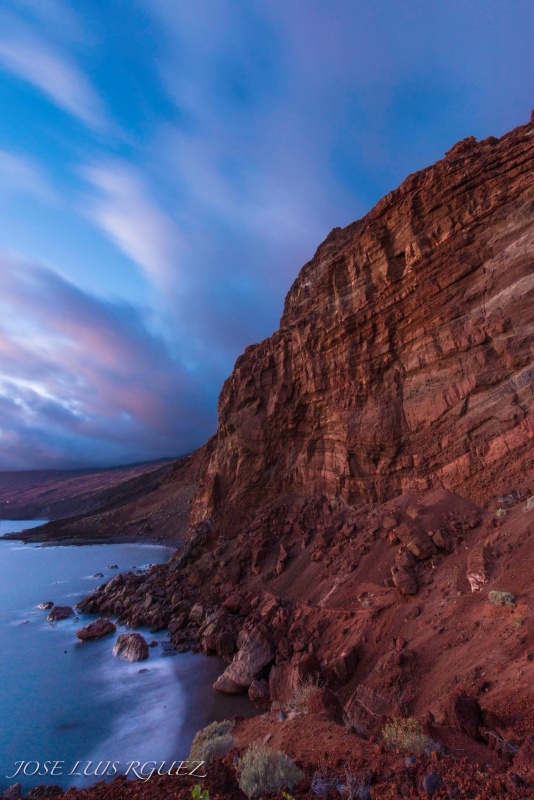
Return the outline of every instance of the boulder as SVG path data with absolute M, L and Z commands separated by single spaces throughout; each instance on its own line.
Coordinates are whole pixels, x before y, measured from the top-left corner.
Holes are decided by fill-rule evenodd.
M 47 617 L 47 621 L 57 621 L 68 618 L 75 615 L 73 609 L 69 606 L 58 606 L 54 605 L 50 611 Z
M 35 607 L 39 610 L 47 610 L 51 609 L 54 605 L 55 604 L 51 601 L 45 601 L 40 603 Z
M 109 620 L 102 618 L 94 621 L 87 626 L 81 628 L 76 631 L 76 637 L 82 641 L 97 639 L 116 633 L 116 625 Z
M 235 593 L 227 597 L 223 602 L 223 606 L 229 613 L 234 614 L 239 614 L 242 606 L 242 599 L 239 594 Z
M 431 797 L 440 789 L 443 784 L 443 782 L 440 776 L 437 772 L 431 770 L 424 778 L 422 783 L 422 787 L 425 792 Z
M 480 706 L 476 698 L 463 692 L 450 696 L 447 707 L 446 712 L 447 721 L 451 728 L 461 731 L 476 740 L 483 740 L 479 730 L 483 723 L 483 718 Z
M 339 684 L 343 686 L 348 683 L 354 674 L 359 660 L 359 647 L 356 645 L 341 653 L 341 654 L 335 661 L 332 666 L 332 670 L 335 677 Z
M 254 680 L 260 673 L 272 660 L 274 656 L 273 647 L 261 629 L 255 628 L 250 631 L 240 634 L 239 641 L 240 649 L 232 662 L 214 684 L 214 688 L 219 691 L 229 693 L 237 693 L 233 687 L 241 687 L 241 693 L 246 692 Z
M 270 705 L 269 683 L 264 679 L 254 679 L 251 684 L 248 691 L 248 695 L 251 701 L 259 708 L 269 709 Z
M 134 662 L 146 660 L 149 656 L 149 650 L 147 642 L 141 634 L 137 633 L 131 633 L 127 634 L 120 634 L 117 638 L 113 651 L 113 656 L 119 656 L 127 661 Z
M 467 563 L 467 576 L 472 592 L 479 592 L 488 583 L 489 575 L 489 565 L 488 548 L 485 547 L 483 542 L 479 542 L 469 553 Z
M 216 651 L 219 656 L 223 658 L 228 658 L 235 653 L 236 647 L 233 635 L 228 631 L 222 631 L 218 636 L 216 642 Z
M 204 610 L 202 604 L 196 603 L 191 609 L 189 613 L 189 620 L 199 625 L 201 624 L 204 616 Z
M 411 570 L 404 568 L 393 567 L 391 571 L 393 583 L 400 593 L 404 595 L 411 596 L 416 595 L 418 588 L 417 579 Z

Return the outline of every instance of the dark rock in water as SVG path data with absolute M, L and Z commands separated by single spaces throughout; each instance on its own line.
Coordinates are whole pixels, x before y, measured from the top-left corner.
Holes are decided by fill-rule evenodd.
M 91 576 L 94 578 L 99 578 L 104 577 L 104 574 L 102 572 L 98 572 L 94 574 Z
M 162 656 L 169 657 L 177 655 L 177 651 L 171 642 L 162 642 Z
M 152 640 L 149 644 L 148 646 L 151 648 L 156 647 L 158 645 L 158 641 L 154 640 Z
M 74 615 L 74 610 L 69 606 L 56 606 L 54 605 L 51 610 L 47 617 L 47 621 L 56 621 L 68 618 Z
M 442 786 L 442 780 L 440 776 L 437 772 L 433 771 L 426 775 L 422 782 L 422 786 L 429 796 L 433 796 L 438 789 Z
M 58 785 L 38 785 L 29 791 L 26 796 L 26 800 L 42 800 L 43 798 L 47 798 L 59 795 L 64 793 L 63 789 Z
M 143 668 L 138 671 L 140 675 L 148 672 L 149 671 L 148 668 Z
M 118 565 L 116 564 L 112 565 L 108 565 L 107 569 L 118 569 Z
M 98 619 L 88 625 L 77 630 L 76 633 L 77 638 L 83 641 L 98 639 L 116 632 L 116 625 L 107 619 Z
M 55 604 L 51 601 L 45 601 L 39 604 L 35 607 L 39 610 L 47 610 L 51 609 L 54 605 Z
M 16 783 L 6 789 L 0 796 L 2 800 L 22 800 L 21 783 Z
M 148 644 L 142 635 L 138 633 L 131 633 L 127 634 L 120 634 L 117 639 L 116 643 L 113 650 L 113 656 L 119 656 L 128 661 L 133 662 L 146 660 L 149 656 Z

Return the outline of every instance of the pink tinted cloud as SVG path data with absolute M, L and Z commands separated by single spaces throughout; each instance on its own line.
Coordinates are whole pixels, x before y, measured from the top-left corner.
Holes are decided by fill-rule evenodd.
M 201 388 L 201 376 L 193 377 L 171 353 L 165 341 L 149 330 L 140 311 L 128 305 L 91 296 L 53 271 L 4 257 L 0 261 L 0 309 L 1 313 L 0 348 L 0 427 L 5 445 L 8 436 L 20 442 L 41 439 L 46 451 L 54 449 L 56 461 L 68 462 L 73 447 L 79 463 L 115 463 L 180 454 L 200 445 L 214 423 L 210 402 Z M 0 468 L 8 468 L 13 458 L 0 446 Z M 35 457 L 45 463 L 45 455 Z M 31 326 L 24 322 L 31 317 Z

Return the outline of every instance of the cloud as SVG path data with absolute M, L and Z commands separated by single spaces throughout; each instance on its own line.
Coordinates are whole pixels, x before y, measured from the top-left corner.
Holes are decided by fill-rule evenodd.
M 77 42 L 83 42 L 84 36 L 80 23 L 71 6 L 61 0 L 22 0 L 4 0 L 9 8 L 10 5 L 14 11 L 27 18 L 29 22 L 41 24 L 52 37 Z
M 139 309 L 124 303 L 98 298 L 84 291 L 54 271 L 3 256 L 0 261 L 0 469 L 18 468 L 29 463 L 36 467 L 58 464 L 109 464 L 178 455 L 199 446 L 214 426 L 213 399 L 204 376 L 191 374 L 160 336 L 150 330 L 145 317 Z
M 45 203 L 57 203 L 58 195 L 48 176 L 42 167 L 30 158 L 0 149 L 0 193 L 9 195 L 14 194 L 28 194 Z
M 176 228 L 168 216 L 161 210 L 150 196 L 150 192 L 142 177 L 136 169 L 121 162 L 115 161 L 84 169 L 83 174 L 95 191 L 89 203 L 89 215 L 111 241 L 144 272 L 147 277 L 159 290 L 167 290 L 176 283 L 179 276 L 179 264 L 184 245 Z
M 70 54 L 40 36 L 14 16 L 8 13 L 3 13 L 0 18 L 0 64 L 4 69 L 32 85 L 59 107 L 93 129 L 103 130 L 108 126 L 102 103 L 91 85 Z

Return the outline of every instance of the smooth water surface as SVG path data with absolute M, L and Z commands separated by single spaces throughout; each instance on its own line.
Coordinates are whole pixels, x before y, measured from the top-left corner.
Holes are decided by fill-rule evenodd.
M 164 657 L 161 644 L 151 649 L 148 661 L 131 664 L 112 656 L 115 635 L 99 641 L 80 643 L 75 636 L 75 630 L 93 619 L 89 614 L 49 624 L 46 612 L 35 608 L 43 600 L 73 607 L 83 596 L 118 572 L 107 567 L 117 564 L 120 572 L 168 560 L 172 551 L 162 546 L 130 544 L 42 547 L 0 540 L 0 761 L 0 792 L 17 779 L 26 789 L 41 783 L 82 786 L 95 782 L 95 777 L 68 776 L 77 762 L 119 761 L 119 772 L 124 772 L 128 762 L 186 760 L 193 735 L 209 721 L 237 714 L 255 713 L 247 698 L 222 697 L 210 688 L 224 666 L 221 660 L 188 653 Z M 63 760 L 62 775 L 11 778 L 18 760 L 30 761 Z M 148 640 L 167 641 L 167 633 L 154 634 L 141 630 Z M 92 577 L 100 571 L 105 577 Z

